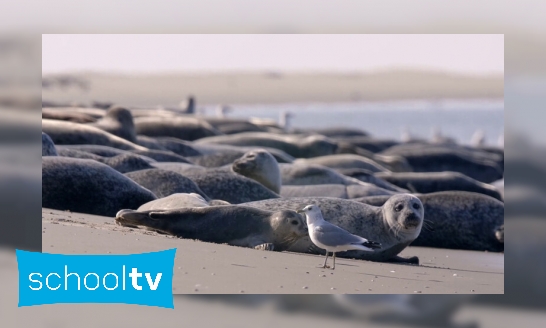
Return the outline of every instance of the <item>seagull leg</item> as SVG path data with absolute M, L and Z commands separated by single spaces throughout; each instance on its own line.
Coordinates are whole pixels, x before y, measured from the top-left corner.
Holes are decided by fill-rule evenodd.
M 335 252 L 331 252 L 333 253 L 333 265 L 332 270 L 336 269 L 335 268 L 335 263 L 336 253 Z
M 326 251 L 325 262 L 323 266 L 323 268 L 326 268 L 327 267 L 326 262 L 327 264 L 328 254 L 330 252 Z

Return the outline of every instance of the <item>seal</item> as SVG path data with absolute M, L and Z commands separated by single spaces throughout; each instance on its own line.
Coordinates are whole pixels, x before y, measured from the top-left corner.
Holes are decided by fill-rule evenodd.
M 154 194 L 117 171 L 106 165 L 93 160 L 62 157 L 47 156 L 42 158 L 42 206 L 48 208 L 113 217 L 120 208 L 137 208 L 143 204 L 156 199 Z
M 147 148 L 141 146 L 114 135 L 95 127 L 84 124 L 80 124 L 71 122 L 42 119 L 42 131 L 48 134 L 56 145 L 68 145 L 83 144 L 102 145 L 125 150 L 147 150 Z
M 321 165 L 335 169 L 339 169 L 346 168 L 344 169 L 355 168 L 364 169 L 368 170 L 372 172 L 389 172 L 389 170 L 378 163 L 368 158 L 362 156 L 351 154 L 335 154 L 337 155 L 321 156 L 312 158 L 304 159 L 298 159 L 293 163 L 297 163 L 316 164 Z
M 207 117 L 203 119 L 210 124 L 215 128 L 224 134 L 233 134 L 247 132 L 267 132 L 267 129 L 252 123 L 246 120 L 241 119 L 223 118 Z
M 504 235 L 503 229 L 504 221 L 504 203 L 493 198 L 482 194 L 460 191 L 446 191 L 434 193 L 417 195 L 424 205 L 426 223 L 430 223 L 433 230 L 424 229 L 412 245 L 443 248 L 500 252 L 505 250 L 503 241 Z M 367 204 L 380 205 L 389 198 L 382 196 L 368 197 L 353 200 Z M 500 229 L 502 225 L 502 235 Z
M 47 108 L 42 108 L 42 118 L 47 119 L 69 121 L 77 123 L 89 123 L 97 121 L 94 117 L 85 113 L 79 112 L 70 111 L 69 109 Z
M 58 152 L 58 156 L 86 159 L 91 159 L 105 164 L 111 167 L 120 173 L 124 173 L 153 168 L 150 163 L 156 162 L 152 159 L 127 152 L 111 157 L 105 157 L 74 149 L 59 147 Z
M 370 183 L 375 185 L 384 189 L 398 192 L 403 193 L 408 193 L 410 192 L 406 189 L 401 188 L 380 178 L 375 176 L 372 172 L 364 169 L 335 169 L 339 173 L 358 180 L 362 182 Z
M 382 154 L 403 156 L 408 161 L 414 172 L 441 172 L 446 171 L 459 172 L 469 177 L 482 182 L 489 183 L 503 178 L 503 169 L 494 161 L 484 157 L 485 152 L 478 156 L 454 148 L 452 149 L 447 146 L 439 146 L 427 147 L 416 145 L 403 147 L 398 146 L 380 153 Z M 489 153 L 485 156 L 490 156 L 496 154 Z
M 207 201 L 211 200 L 192 180 L 178 173 L 171 171 L 154 168 L 152 169 L 148 169 L 127 173 L 124 175 L 134 181 L 143 187 L 153 192 L 156 196 L 160 198 L 169 196 L 173 194 L 184 193 L 194 193 L 199 195 Z
M 111 106 L 107 111 L 105 115 L 100 119 L 95 122 L 89 124 L 107 132 L 122 138 L 129 141 L 133 143 L 137 143 L 135 128 L 133 118 L 131 112 L 127 109 L 123 107 L 115 106 Z
M 418 172 L 390 173 L 378 172 L 375 176 L 399 187 L 408 189 L 415 193 L 430 193 L 444 191 L 464 191 L 481 193 L 502 201 L 502 197 L 494 186 L 477 181 L 462 174 L 457 172 Z
M 234 160 L 250 150 L 261 149 L 265 150 L 275 157 L 278 163 L 291 163 L 296 159 L 281 150 L 269 147 L 248 147 L 211 144 L 194 144 L 193 146 L 202 153 L 202 156 L 194 156 L 190 159 L 195 163 L 207 167 L 219 167 L 233 162 Z
M 58 154 L 54 143 L 51 139 L 46 133 L 42 132 L 42 156 L 57 156 Z
M 279 166 L 275 158 L 268 152 L 264 150 L 259 149 L 253 150 L 246 153 L 241 157 L 233 162 L 231 166 L 232 171 L 239 174 L 252 179 L 260 183 L 269 189 L 276 193 L 280 192 L 282 181 Z
M 190 163 L 187 159 L 170 151 L 164 150 L 157 150 L 153 149 L 147 150 L 142 150 L 126 151 L 106 146 L 94 145 L 64 145 L 59 148 L 72 149 L 82 151 L 90 153 L 104 157 L 113 157 L 118 155 L 127 154 L 134 154 L 141 155 L 159 162 L 171 162 Z
M 205 207 L 183 208 L 168 210 L 155 209 L 142 211 L 124 210 L 119 211 L 116 216 L 116 222 L 121 225 L 142 226 L 183 238 L 196 239 L 203 241 L 257 249 L 281 251 L 287 250 L 293 243 L 302 237 L 307 235 L 307 227 L 301 216 L 291 210 L 270 211 L 244 206 L 227 205 Z
M 176 138 L 164 137 L 158 137 L 156 138 L 139 135 L 137 135 L 137 144 L 150 149 L 170 151 L 176 154 L 184 157 L 189 156 L 198 156 L 202 154 L 193 147 L 192 143 L 182 140 Z
M 153 164 L 155 167 L 176 172 L 191 178 L 198 175 L 202 181 L 205 176 L 209 176 L 212 180 L 219 172 L 227 172 L 234 176 L 230 180 L 234 181 L 243 177 L 251 179 L 257 182 L 274 193 L 279 193 L 281 186 L 281 179 L 278 164 L 273 156 L 264 150 L 257 149 L 246 153 L 232 164 L 217 168 L 206 168 L 196 165 L 192 165 L 177 163 L 157 163 Z M 214 188 L 218 190 L 224 187 L 219 185 Z
M 330 168 L 321 165 L 301 163 L 294 164 L 278 164 L 282 177 L 282 186 L 295 185 L 308 185 L 331 184 L 349 185 L 360 184 L 360 181 L 343 175 Z
M 337 198 L 348 199 L 380 195 L 392 195 L 398 193 L 383 189 L 372 184 L 362 183 L 360 184 L 351 185 L 331 184 L 308 185 L 288 186 L 283 186 L 280 195 L 283 197 L 333 197 Z
M 338 253 L 338 257 L 343 257 L 385 262 L 402 262 L 418 264 L 418 257 L 402 258 L 397 255 L 418 237 L 422 227 L 424 214 L 421 202 L 417 197 L 409 194 L 398 194 L 390 197 L 388 201 L 381 207 L 372 206 L 350 200 L 322 197 L 272 199 L 263 201 L 246 203 L 242 205 L 268 210 L 289 209 L 300 209 L 304 206 L 310 204 L 319 206 L 325 220 L 346 230 L 355 235 L 364 236 L 382 244 L 382 248 L 373 252 L 353 251 Z M 320 250 L 315 247 L 309 238 L 303 237 L 288 249 L 295 252 L 321 254 Z
M 210 206 L 209 201 L 200 195 L 195 193 L 176 193 L 169 196 L 157 199 L 142 205 L 136 211 L 157 210 L 167 210 L 183 208 L 190 207 L 206 207 Z M 227 202 L 225 205 L 229 205 Z
M 188 141 L 191 141 L 211 136 L 216 136 L 222 133 L 203 120 L 196 117 L 186 116 L 178 116 L 176 117 L 169 118 L 157 117 L 138 117 L 134 120 L 136 132 L 137 134 L 152 137 L 172 137 Z
M 387 149 L 391 147 L 399 144 L 399 142 L 394 140 L 386 139 L 380 139 L 374 138 L 367 136 L 354 136 L 350 137 L 337 137 L 333 138 L 338 142 L 348 143 L 354 145 L 352 146 L 358 147 L 364 149 L 373 153 L 378 153 Z
M 204 138 L 196 141 L 196 145 L 203 144 L 218 144 L 238 146 L 269 147 L 279 149 L 296 158 L 309 158 L 319 156 L 335 154 L 338 148 L 337 143 L 333 140 L 320 135 L 312 135 L 308 136 L 302 135 L 285 135 L 261 132 L 248 132 L 228 135 Z

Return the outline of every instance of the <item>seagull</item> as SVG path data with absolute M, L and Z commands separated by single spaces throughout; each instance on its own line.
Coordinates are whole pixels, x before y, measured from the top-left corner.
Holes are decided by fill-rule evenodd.
M 305 213 L 307 223 L 310 237 L 312 242 L 318 247 L 326 250 L 326 257 L 325 262 L 322 268 L 327 268 L 327 261 L 329 252 L 333 252 L 333 265 L 332 269 L 335 269 L 335 258 L 336 252 L 351 250 L 355 250 L 372 251 L 381 247 L 381 244 L 376 242 L 370 241 L 362 237 L 352 234 L 345 230 L 337 226 L 325 221 L 318 206 L 312 205 L 308 205 L 301 210 L 295 211 L 298 213 Z

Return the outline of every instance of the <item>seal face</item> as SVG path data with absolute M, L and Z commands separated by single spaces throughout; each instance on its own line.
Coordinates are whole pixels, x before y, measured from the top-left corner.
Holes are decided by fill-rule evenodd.
M 390 229 L 393 229 L 395 237 L 399 240 L 406 239 L 414 239 L 418 237 L 422 227 L 424 216 L 424 209 L 420 200 L 415 196 L 408 194 L 402 194 L 390 198 L 382 207 L 383 216 Z
M 142 226 L 184 238 L 196 239 L 207 242 L 226 243 L 230 245 L 279 251 L 285 250 L 300 238 L 307 235 L 307 227 L 301 216 L 293 211 L 287 210 L 272 212 L 244 206 L 225 205 L 221 206 L 186 208 L 167 210 L 156 209 L 143 211 L 121 210 L 116 215 L 116 223 L 129 226 Z
M 281 188 L 281 176 L 279 166 L 275 158 L 268 152 L 264 150 L 259 149 L 253 150 L 246 153 L 240 158 L 234 161 L 231 167 L 233 171 L 237 173 L 257 181 L 269 189 L 276 193 L 279 193 Z

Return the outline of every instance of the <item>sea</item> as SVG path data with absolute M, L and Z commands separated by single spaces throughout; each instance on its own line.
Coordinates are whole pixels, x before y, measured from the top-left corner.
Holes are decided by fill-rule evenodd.
M 440 131 L 441 135 L 455 139 L 460 144 L 469 144 L 474 133 L 480 130 L 484 133 L 486 144 L 497 145 L 499 141 L 504 135 L 504 100 L 482 100 L 468 99 L 470 100 L 411 101 L 325 103 L 298 103 L 239 105 L 231 105 L 224 115 L 229 118 L 263 118 L 278 121 L 283 112 L 287 112 L 291 114 L 289 122 L 291 128 L 311 128 L 342 127 L 359 128 L 369 133 L 372 137 L 400 140 L 403 132 L 408 131 L 412 137 L 423 139 L 431 139 L 434 130 Z M 204 107 L 204 114 L 214 116 L 217 109 L 211 107 Z

